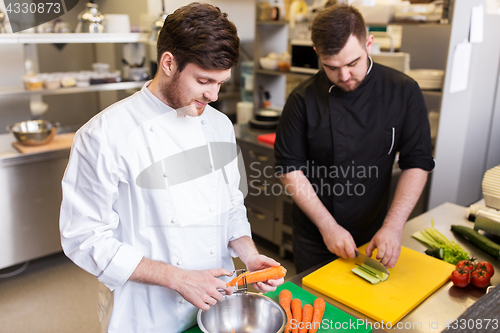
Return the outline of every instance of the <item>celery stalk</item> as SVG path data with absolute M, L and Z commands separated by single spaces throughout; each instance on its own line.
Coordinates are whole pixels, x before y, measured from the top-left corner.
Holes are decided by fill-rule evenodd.
M 469 254 L 457 243 L 449 239 L 436 229 L 434 227 L 434 222 L 435 221 L 431 220 L 431 227 L 427 227 L 422 230 L 416 232 L 411 236 L 419 241 L 430 250 L 439 249 L 443 249 L 444 256 L 443 260 L 448 263 L 455 264 L 462 260 L 469 259 Z

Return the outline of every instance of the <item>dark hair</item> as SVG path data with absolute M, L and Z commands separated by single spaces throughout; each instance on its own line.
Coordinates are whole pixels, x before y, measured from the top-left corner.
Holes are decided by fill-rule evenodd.
M 312 34 L 312 41 L 318 53 L 322 55 L 331 56 L 337 54 L 346 44 L 349 37 L 353 34 L 361 44 L 366 40 L 367 34 L 364 20 L 360 12 L 354 7 L 346 5 L 334 5 L 326 9 L 317 15 L 313 21 L 311 26 Z
M 204 69 L 215 69 L 226 70 L 231 68 L 239 62 L 239 40 L 236 27 L 219 8 L 208 4 L 192 3 L 186 6 L 181 7 L 166 17 L 157 42 L 157 59 L 160 64 L 163 53 L 168 51 L 173 54 L 179 71 L 183 70 L 188 63 L 194 63 Z

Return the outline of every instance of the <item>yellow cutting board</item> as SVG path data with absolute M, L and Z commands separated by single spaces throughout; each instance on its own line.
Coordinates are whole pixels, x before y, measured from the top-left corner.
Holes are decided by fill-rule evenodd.
M 419 304 L 445 283 L 447 282 L 456 266 L 402 246 L 401 254 L 397 263 L 393 269 L 389 269 L 390 275 L 387 280 L 374 285 L 355 275 L 350 270 L 356 266 L 354 259 L 337 259 L 308 275 L 302 279 L 302 284 L 311 288 L 358 311 L 379 322 L 390 323 L 394 325 Z M 365 253 L 366 244 L 359 248 L 360 252 Z

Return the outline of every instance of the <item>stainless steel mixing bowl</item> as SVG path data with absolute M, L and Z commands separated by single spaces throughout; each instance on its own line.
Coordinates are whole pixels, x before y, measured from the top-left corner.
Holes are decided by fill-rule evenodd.
M 286 314 L 282 307 L 276 302 L 267 296 L 250 292 L 244 293 L 236 293 L 229 296 L 225 296 L 222 301 L 218 302 L 215 306 L 211 306 L 208 311 L 199 310 L 197 318 L 198 325 L 201 330 L 206 333 L 229 333 L 233 332 L 272 333 L 276 333 L 283 332 L 287 321 Z
M 36 146 L 45 144 L 49 142 L 53 139 L 57 132 L 57 130 L 60 125 L 56 121 L 55 123 L 44 120 L 29 120 L 27 121 L 19 122 L 7 127 L 7 130 L 9 130 L 21 144 L 29 146 Z

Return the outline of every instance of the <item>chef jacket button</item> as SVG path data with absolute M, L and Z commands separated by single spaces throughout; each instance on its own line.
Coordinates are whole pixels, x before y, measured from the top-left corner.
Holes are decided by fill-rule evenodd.
M 167 174 L 165 171 L 163 174 L 164 179 L 165 178 L 167 178 Z
M 177 223 L 177 219 L 176 218 L 172 218 L 171 221 L 172 225 L 173 224 Z
M 211 255 L 215 254 L 215 250 L 213 248 L 211 251 L 210 249 L 210 254 L 213 254 Z
M 179 303 L 182 304 L 183 304 L 187 301 L 183 298 L 182 298 Z
M 210 208 L 209 206 L 209 211 L 212 212 L 216 211 L 215 210 L 215 209 L 212 205 Z
M 179 259 L 177 262 L 178 267 L 179 266 L 182 265 L 182 261 Z
M 208 122 L 206 120 L 202 120 L 201 123 L 203 125 L 204 125 Z
M 151 126 L 150 129 L 151 132 L 154 132 L 154 126 Z

